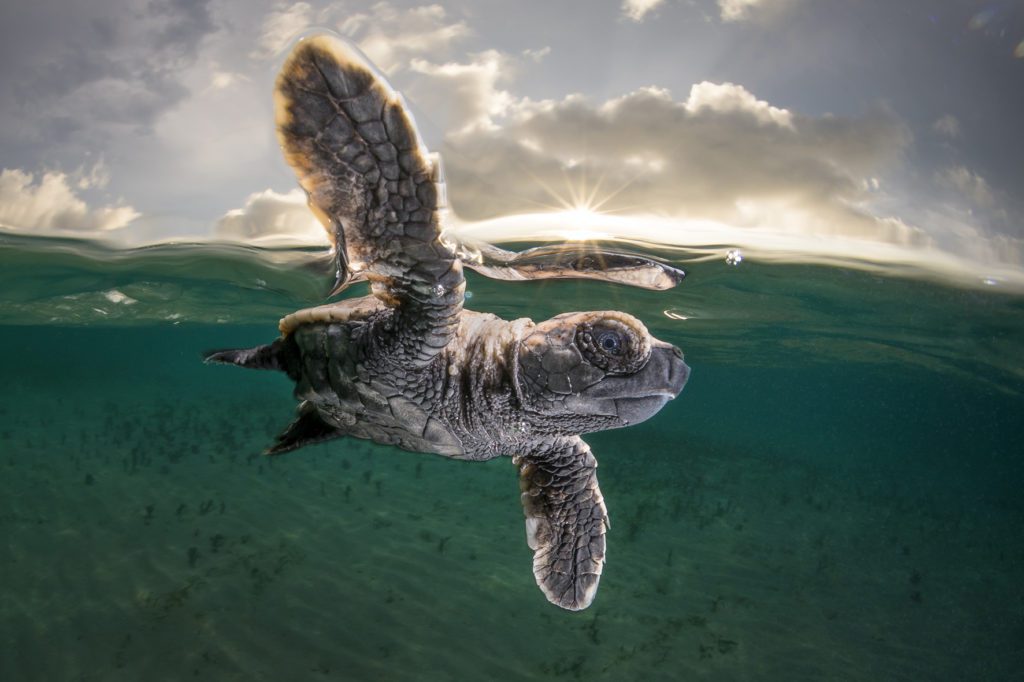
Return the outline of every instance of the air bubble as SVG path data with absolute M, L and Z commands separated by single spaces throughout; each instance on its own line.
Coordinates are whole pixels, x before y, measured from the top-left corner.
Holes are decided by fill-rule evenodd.
M 726 263 L 732 266 L 736 266 L 743 261 L 743 256 L 742 252 L 738 249 L 734 249 L 727 252 L 726 257 Z
M 439 284 L 433 286 L 431 290 L 434 296 L 439 297 L 443 296 L 445 294 L 446 290 L 444 286 Z

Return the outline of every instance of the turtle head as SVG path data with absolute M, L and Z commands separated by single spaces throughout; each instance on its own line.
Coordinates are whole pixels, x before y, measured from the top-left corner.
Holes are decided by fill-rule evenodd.
M 539 426 L 550 425 L 555 428 L 569 428 L 580 433 L 623 427 L 641 422 L 653 416 L 669 401 L 682 391 L 689 374 L 682 352 L 673 345 L 655 339 L 638 319 L 623 312 L 605 311 L 562 314 L 528 329 L 518 347 L 517 385 L 527 421 Z

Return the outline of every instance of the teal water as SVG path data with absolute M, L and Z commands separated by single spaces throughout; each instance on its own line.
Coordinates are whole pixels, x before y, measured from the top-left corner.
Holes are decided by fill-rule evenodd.
M 646 292 L 592 282 L 500 283 L 469 276 L 470 308 L 538 319 L 566 310 L 619 308 L 643 318 L 656 336 L 682 346 L 694 374 L 682 395 L 653 420 L 631 429 L 590 436 L 611 518 L 607 567 L 594 606 L 577 614 L 550 606 L 533 582 L 514 468 L 508 460 L 465 464 L 356 441 L 335 441 L 270 460 L 258 454 L 291 417 L 290 386 L 283 376 L 200 364 L 202 349 L 269 342 L 279 316 L 320 301 L 325 281 L 316 253 L 177 246 L 118 253 L 78 242 L 5 238 L 0 245 L 0 523 L 5 542 L 0 549 L 0 680 L 602 679 L 607 680 L 1005 680 L 1018 678 L 1024 660 L 1024 297 L 992 288 L 971 290 L 834 267 L 702 261 L 665 253 L 691 271 L 686 283 L 672 292 Z

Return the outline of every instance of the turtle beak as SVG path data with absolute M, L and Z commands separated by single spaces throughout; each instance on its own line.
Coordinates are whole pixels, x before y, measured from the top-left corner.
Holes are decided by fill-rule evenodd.
M 584 390 L 577 396 L 569 396 L 565 402 L 579 413 L 616 415 L 623 425 L 635 424 L 651 418 L 682 391 L 688 379 L 690 370 L 683 360 L 683 352 L 671 344 L 655 341 L 647 364 L 637 373 L 627 376 L 611 376 Z
M 666 357 L 665 361 L 668 367 L 668 386 L 673 398 L 679 395 L 685 386 L 690 374 L 690 368 L 684 361 L 684 356 L 682 350 L 675 346 L 666 344 L 667 348 L 661 347 L 654 347 L 652 354 L 652 359 L 655 353 L 660 353 L 671 357 Z
M 615 411 L 625 426 L 643 422 L 652 417 L 681 392 L 689 376 L 689 367 L 684 363 L 682 350 L 668 344 L 660 344 L 653 347 L 651 357 L 639 376 L 643 377 L 646 388 L 632 396 L 624 396 L 615 399 Z

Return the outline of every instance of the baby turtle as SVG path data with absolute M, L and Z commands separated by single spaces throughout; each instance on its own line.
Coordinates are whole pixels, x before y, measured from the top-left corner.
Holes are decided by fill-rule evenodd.
M 538 323 L 525 318 L 512 321 L 463 309 L 465 286 L 459 248 L 442 237 L 440 211 L 444 204 L 438 158 L 427 154 L 403 101 L 357 52 L 332 36 L 316 36 L 299 42 L 281 70 L 275 91 L 276 119 L 281 147 L 309 197 L 310 206 L 332 235 L 340 282 L 367 278 L 373 295 L 298 311 L 280 320 L 280 337 L 265 346 L 208 353 L 205 361 L 284 371 L 296 384 L 297 416 L 267 451 L 274 455 L 342 436 L 353 436 L 412 450 L 479 462 L 508 454 L 517 467 L 536 582 L 550 601 L 569 610 L 583 609 L 593 601 L 604 562 L 608 515 L 596 478 L 597 462 L 580 434 L 632 425 L 650 418 L 681 391 L 690 372 L 679 349 L 652 337 L 641 321 L 623 312 L 572 312 Z M 540 268 L 543 276 L 599 272 L 601 265 L 569 264 L 558 254 Z M 515 258 L 491 255 L 492 267 L 516 270 Z M 639 271 L 661 270 L 678 281 L 675 269 L 637 262 Z M 525 268 L 520 274 L 529 278 L 537 269 Z

